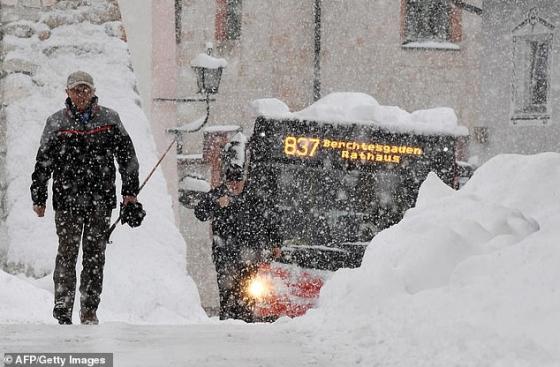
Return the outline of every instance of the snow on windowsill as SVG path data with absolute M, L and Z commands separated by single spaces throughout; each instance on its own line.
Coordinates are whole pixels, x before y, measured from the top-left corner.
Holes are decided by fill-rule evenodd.
M 227 132 L 240 131 L 241 127 L 238 125 L 214 125 L 206 127 L 202 130 L 205 132 Z
M 551 117 L 550 114 L 528 113 L 518 113 L 511 116 L 510 120 L 513 126 L 544 126 L 549 125 Z
M 202 160 L 203 158 L 203 154 L 199 153 L 195 153 L 197 154 L 180 154 L 176 156 L 177 160 Z
M 207 181 L 193 177 L 187 176 L 182 179 L 179 184 L 180 188 L 185 191 L 208 192 L 211 190 L 211 186 Z
M 400 46 L 403 48 L 411 48 L 415 49 L 419 48 L 426 49 L 430 49 L 453 50 L 460 50 L 460 46 L 454 43 L 449 42 L 431 41 L 416 41 L 414 42 L 409 42 Z

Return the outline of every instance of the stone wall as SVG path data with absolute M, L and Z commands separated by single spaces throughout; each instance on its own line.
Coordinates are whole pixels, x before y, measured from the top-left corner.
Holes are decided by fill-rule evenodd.
M 6 190 L 7 186 L 6 175 L 6 155 L 7 151 L 6 138 L 6 126 L 5 113 L 3 101 L 4 99 L 1 84 L 0 86 L 0 104 L 0 269 L 5 262 L 5 254 L 7 250 L 7 245 L 8 243 L 5 222 L 7 214 L 6 201 Z M 0 63 L 3 61 L 0 57 Z M 0 53 L 1 51 L 1 43 L 0 45 Z
M 6 168 L 5 170 L 6 163 L 6 128 L 4 108 L 4 102 L 3 89 L 1 83 L 2 74 L 0 74 L 0 268 L 3 268 L 6 261 L 5 253 L 7 249 L 7 237 L 5 224 L 6 210 L 6 203 L 5 199 L 6 189 Z M 0 65 L 3 65 L 4 58 L 3 45 L 3 33 L 0 29 Z M 4 1 L 0 1 L 0 27 L 2 26 L 4 17 L 3 9 L 4 7 Z
M 0 0 L 1 18 L 3 23 L 7 23 L 20 20 L 38 21 L 41 15 L 42 8 L 53 6 L 58 1 L 54 0 Z
M 8 249 L 8 239 L 6 223 L 6 218 L 8 214 L 7 201 L 7 173 L 6 168 L 7 150 L 7 126 L 5 110 L 9 103 L 25 95 L 25 89 L 17 75 L 22 74 L 30 78 L 37 67 L 31 61 L 20 59 L 6 59 L 6 55 L 12 49 L 4 43 L 4 35 L 11 35 L 21 38 L 28 38 L 37 33 L 42 37 L 48 38 L 48 27 L 33 26 L 33 24 L 40 21 L 42 11 L 55 5 L 56 0 L 0 0 L 0 268 L 7 269 L 6 253 Z

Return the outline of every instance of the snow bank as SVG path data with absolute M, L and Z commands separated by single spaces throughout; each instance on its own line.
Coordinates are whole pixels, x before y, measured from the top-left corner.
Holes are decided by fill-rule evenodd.
M 0 322 L 5 323 L 34 323 L 38 322 L 43 323 L 52 322 L 52 309 L 51 305 L 52 301 L 52 294 L 31 284 L 32 280 L 22 279 L 4 272 L 0 271 L 0 311 Z
M 418 134 L 446 134 L 458 136 L 469 135 L 466 127 L 458 125 L 457 117 L 453 109 L 445 107 L 441 107 L 417 111 L 410 113 L 396 106 L 382 106 L 373 97 L 363 93 L 345 92 L 338 92 L 327 95 L 301 111 L 295 112 L 290 112 L 288 107 L 280 100 L 273 98 L 258 99 L 251 102 L 250 107 L 253 114 L 274 118 L 309 120 L 321 121 L 335 123 L 372 123 L 396 132 L 412 132 Z
M 360 269 L 337 271 L 322 290 L 319 309 L 311 312 L 296 324 L 304 329 L 314 328 L 318 334 L 333 336 L 317 346 L 327 352 L 344 340 L 352 340 L 351 352 L 340 351 L 341 363 L 371 365 L 375 362 L 393 366 L 560 366 L 560 250 L 558 246 L 560 214 L 560 153 L 545 153 L 533 156 L 505 155 L 497 156 L 478 169 L 470 181 L 458 192 L 450 191 L 436 176 L 431 176 L 422 184 L 417 206 L 408 211 L 401 222 L 376 236 L 368 247 Z
M 57 246 L 53 214 L 49 198 L 45 218 L 37 218 L 31 209 L 29 189 L 35 156 L 46 118 L 64 105 L 66 79 L 69 73 L 79 69 L 91 73 L 95 81 L 100 104 L 114 109 L 118 112 L 135 145 L 141 166 L 140 178 L 145 177 L 158 158 L 149 123 L 139 105 L 139 97 L 134 91 L 136 80 L 130 66 L 127 44 L 106 34 L 103 26 L 86 23 L 56 27 L 47 41 L 41 41 L 35 36 L 27 40 L 8 36 L 3 40 L 12 47 L 18 56 L 34 62 L 38 66 L 28 95 L 7 106 L 8 138 L 8 216 L 7 220 L 9 243 L 7 255 L 9 266 L 21 268 L 37 277 L 44 276 L 52 293 L 50 274 L 53 269 Z M 104 287 L 99 314 L 101 321 L 122 321 L 142 323 L 177 323 L 205 319 L 195 284 L 186 273 L 185 243 L 174 223 L 171 199 L 167 192 L 163 175 L 158 169 L 139 197 L 148 214 L 142 226 L 135 229 L 118 226 L 112 237 L 113 244 L 108 245 Z M 8 294 L 15 288 L 21 288 L 21 297 L 6 303 L 2 294 L 0 322 L 11 322 L 21 320 L 20 316 L 28 312 L 30 320 L 45 321 L 20 302 L 26 298 L 33 300 L 34 307 L 51 320 L 52 294 L 47 297 L 44 291 L 31 285 L 25 286 L 26 280 L 19 280 L 16 287 L 14 278 L 0 272 L 0 288 Z M 75 315 L 79 310 L 79 302 L 76 302 Z M 120 192 L 120 181 L 116 184 Z

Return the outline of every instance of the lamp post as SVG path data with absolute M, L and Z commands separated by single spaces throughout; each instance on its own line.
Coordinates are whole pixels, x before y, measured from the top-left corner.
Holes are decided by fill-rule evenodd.
M 227 66 L 226 60 L 221 58 L 216 58 L 212 56 L 212 50 L 213 48 L 211 43 L 206 43 L 206 53 L 199 53 L 191 62 L 191 67 L 196 76 L 197 80 L 198 94 L 202 94 L 204 97 L 174 98 L 155 98 L 154 101 L 181 103 L 206 102 L 206 115 L 194 121 L 181 125 L 176 128 L 172 128 L 165 130 L 169 133 L 175 135 L 175 140 L 177 144 L 177 154 L 183 154 L 183 134 L 185 134 L 199 131 L 208 122 L 210 110 L 210 101 L 215 101 L 215 99 L 211 99 L 209 95 L 218 93 L 219 86 L 223 69 Z

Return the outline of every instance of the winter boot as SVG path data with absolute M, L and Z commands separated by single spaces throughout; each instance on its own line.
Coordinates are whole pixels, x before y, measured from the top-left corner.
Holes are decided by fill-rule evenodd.
M 72 311 L 62 307 L 59 306 L 54 308 L 53 312 L 53 316 L 58 320 L 58 324 L 63 325 L 72 325 Z
M 86 325 L 95 325 L 99 324 L 99 321 L 96 315 L 96 310 L 88 309 L 82 309 L 80 312 L 80 318 L 81 324 Z
M 72 321 L 71 318 L 65 317 L 59 317 L 58 320 L 58 324 L 61 325 L 72 325 Z

